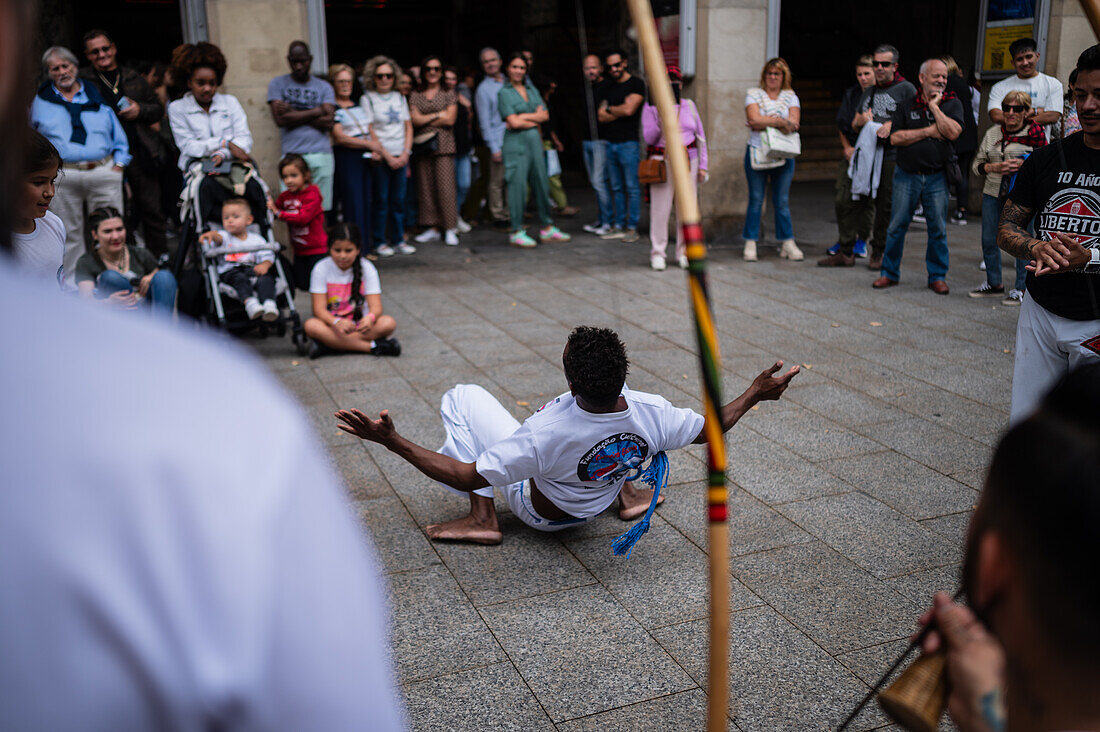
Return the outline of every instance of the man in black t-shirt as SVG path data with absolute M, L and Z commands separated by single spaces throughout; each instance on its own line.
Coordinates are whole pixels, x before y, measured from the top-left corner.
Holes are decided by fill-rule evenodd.
M 1022 165 L 1001 214 L 998 238 L 1000 248 L 1013 256 L 1031 261 L 1018 323 L 1011 412 L 1013 424 L 1028 416 L 1039 402 L 1045 390 L 1067 372 L 1085 363 L 1100 361 L 1100 45 L 1094 45 L 1079 56 L 1074 94 L 1082 131 L 1034 151 Z M 1029 234 L 1026 227 L 1034 216 L 1037 239 Z
M 596 194 L 598 207 L 598 217 L 596 222 L 583 227 L 585 231 L 600 236 L 609 233 L 613 222 L 613 208 L 607 174 L 607 141 L 600 139 L 600 125 L 597 116 L 597 112 L 606 82 L 603 75 L 603 65 L 596 53 L 583 57 L 582 68 L 585 79 L 585 87 L 584 91 L 586 115 L 582 147 L 585 166 L 591 184 Z
M 890 142 L 896 150 L 896 166 L 893 178 L 891 213 L 880 277 L 872 284 L 877 290 L 898 285 L 905 236 L 918 204 L 922 204 L 927 222 L 928 237 L 926 261 L 929 289 L 942 296 L 950 292 L 945 279 L 949 264 L 946 234 L 948 191 L 945 170 L 953 155 L 952 143 L 962 131 L 964 109 L 960 100 L 950 93 L 945 93 L 948 72 L 945 64 L 936 58 L 922 63 L 919 75 L 920 89 L 915 98 L 898 104 L 891 121 Z
M 616 49 L 605 56 L 610 79 L 603 89 L 597 112 L 598 120 L 601 125 L 600 138 L 607 141 L 608 172 L 614 206 L 614 217 L 611 230 L 601 237 L 607 239 L 621 238 L 626 242 L 638 241 L 637 226 L 640 215 L 641 194 L 637 172 L 640 154 L 639 141 L 641 110 L 646 90 L 642 80 L 628 73 L 626 55 Z

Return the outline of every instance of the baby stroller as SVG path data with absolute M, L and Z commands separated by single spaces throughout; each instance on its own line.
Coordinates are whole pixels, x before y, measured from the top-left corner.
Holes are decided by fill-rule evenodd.
M 265 205 L 270 190 L 251 165 L 241 192 L 231 191 L 203 172 L 200 163 L 195 163 L 185 176 L 185 183 L 181 197 L 181 235 L 173 269 L 181 285 L 182 300 L 187 302 L 181 308 L 190 314 L 235 335 L 253 332 L 265 338 L 273 331 L 281 338 L 289 332 L 299 355 L 308 355 L 310 341 L 305 334 L 300 316 L 295 307 L 293 285 L 286 275 L 290 263 L 281 255 L 281 245 L 273 239 L 271 214 Z M 248 318 L 235 290 L 219 280 L 217 268 L 220 257 L 228 254 L 271 250 L 275 256 L 273 267 L 279 316 L 275 321 L 252 320 Z M 225 200 L 239 196 L 249 201 L 255 223 L 249 226 L 266 240 L 266 245 L 240 246 L 224 243 L 216 247 L 199 246 L 199 235 L 213 228 L 220 228 L 220 206 Z

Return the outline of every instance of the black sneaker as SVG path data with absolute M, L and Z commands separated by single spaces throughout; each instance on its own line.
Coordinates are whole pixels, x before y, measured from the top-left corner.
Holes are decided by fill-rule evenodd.
M 309 353 L 308 355 L 311 360 L 315 360 L 325 355 L 332 353 L 332 349 L 331 349 L 316 339 L 311 339 L 311 343 Z
M 965 210 L 957 210 L 953 218 L 952 217 L 952 222 L 958 225 L 967 225 L 967 218 Z
M 1003 296 L 1004 292 L 1004 285 L 992 286 L 987 283 L 983 283 L 981 286 L 973 290 L 968 293 L 969 297 L 974 298 L 997 297 Z
M 370 353 L 376 356 L 399 356 L 401 353 L 401 346 L 397 339 L 393 338 L 380 338 L 375 340 L 375 344 Z

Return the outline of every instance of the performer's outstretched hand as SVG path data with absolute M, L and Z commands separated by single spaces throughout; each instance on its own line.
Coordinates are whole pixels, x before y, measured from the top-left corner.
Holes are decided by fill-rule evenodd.
M 772 366 L 762 372 L 753 380 L 750 390 L 754 401 L 761 401 L 778 400 L 786 389 L 794 376 L 801 371 L 798 365 L 793 367 L 782 376 L 778 377 L 774 376 L 782 367 L 784 362 L 780 359 Z
M 337 425 L 341 430 L 358 437 L 385 445 L 398 436 L 387 409 L 380 412 L 380 419 L 374 420 L 355 408 L 348 410 L 340 410 L 334 414 L 341 423 Z

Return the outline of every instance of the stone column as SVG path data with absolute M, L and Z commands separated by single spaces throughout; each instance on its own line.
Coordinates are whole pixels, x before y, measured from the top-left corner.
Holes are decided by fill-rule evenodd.
M 697 75 L 685 91 L 697 103 L 707 136 L 710 181 L 701 188 L 701 202 L 705 231 L 711 235 L 739 237 L 747 202 L 747 186 L 743 170 L 743 159 L 748 136 L 744 110 L 744 99 L 747 88 L 758 85 L 760 71 L 766 58 L 767 18 L 768 0 L 699 0 L 697 12 Z
M 308 26 L 305 0 L 206 0 L 207 16 L 210 41 L 218 46 L 227 58 L 228 68 L 221 92 L 236 96 L 246 112 L 254 141 L 253 154 L 265 181 L 277 192 L 278 188 L 277 162 L 280 158 L 280 134 L 272 119 L 266 100 L 268 84 L 273 77 L 290 72 L 285 59 L 288 46 L 294 40 L 308 40 Z
M 1076 67 L 1077 58 L 1082 51 L 1098 42 L 1078 0 L 1052 0 L 1050 10 L 1050 18 L 1045 59 L 1043 58 L 1044 72 L 1059 79 L 1065 87 L 1068 82 L 1069 73 Z

